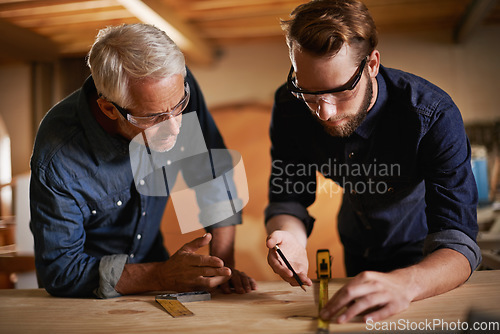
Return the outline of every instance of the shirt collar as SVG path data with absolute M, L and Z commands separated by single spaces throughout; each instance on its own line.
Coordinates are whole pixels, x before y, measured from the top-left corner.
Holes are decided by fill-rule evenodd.
M 387 101 L 388 97 L 387 88 L 386 83 L 379 70 L 379 73 L 376 78 L 378 86 L 378 89 L 376 101 L 372 108 L 369 110 L 365 119 L 361 124 L 355 131 L 358 135 L 365 139 L 368 139 L 375 128 L 377 122 L 380 117 L 378 117 L 381 111 L 384 107 Z M 385 70 L 381 65 L 381 71 Z
M 109 161 L 119 156 L 128 155 L 128 148 L 129 144 L 127 140 L 111 135 L 105 131 L 97 121 L 92 113 L 91 108 L 89 104 L 88 97 L 91 93 L 96 91 L 96 89 L 92 76 L 89 76 L 86 80 L 82 88 L 78 97 L 77 111 L 83 128 L 88 141 L 95 156 L 98 160 Z

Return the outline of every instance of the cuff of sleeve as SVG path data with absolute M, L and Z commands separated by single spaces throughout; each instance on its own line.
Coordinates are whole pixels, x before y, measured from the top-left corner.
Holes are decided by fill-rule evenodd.
M 297 202 L 272 202 L 265 208 L 265 223 L 274 216 L 282 214 L 286 214 L 294 216 L 302 221 L 306 228 L 307 236 L 311 234 L 314 224 L 315 219 L 311 216 L 309 214 L 306 208 L 301 204 Z
M 242 224 L 242 219 L 241 212 L 239 212 L 228 218 L 218 223 L 205 227 L 205 231 L 209 232 L 214 229 L 222 227 L 237 225 Z
M 466 234 L 458 230 L 444 230 L 439 232 L 433 233 L 428 235 L 424 243 L 424 255 L 426 255 L 442 248 L 447 248 L 452 249 L 462 254 L 468 259 L 471 269 L 471 274 L 480 265 L 482 258 L 480 249 L 475 241 Z
M 242 211 L 241 213 L 242 205 L 242 201 L 238 199 L 232 201 L 232 206 L 230 201 L 219 203 L 214 204 L 207 208 L 203 209 L 199 216 L 200 221 L 207 232 L 215 228 L 223 227 L 228 226 L 237 225 L 242 223 Z M 228 218 L 221 219 L 221 217 L 226 217 Z M 233 212 L 236 210 L 236 213 Z
M 94 293 L 100 298 L 112 298 L 122 296 L 114 289 L 119 280 L 122 274 L 125 265 L 128 259 L 128 255 L 122 254 L 117 254 L 115 255 L 110 255 L 102 257 L 100 261 L 99 268 L 99 273 L 100 279 L 99 286 Z

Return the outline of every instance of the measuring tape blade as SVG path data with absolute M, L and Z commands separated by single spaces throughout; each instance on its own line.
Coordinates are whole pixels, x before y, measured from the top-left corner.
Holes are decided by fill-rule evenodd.
M 320 278 L 319 295 L 319 301 L 318 314 L 326 304 L 328 301 L 328 279 L 326 278 L 322 278 L 321 280 Z M 325 329 L 328 331 L 329 326 L 329 322 L 322 320 L 318 315 L 318 329 Z
M 319 281 L 319 301 L 318 314 L 327 303 L 328 301 L 328 286 L 329 280 L 331 276 L 331 259 L 330 255 L 329 250 L 325 249 L 321 249 L 317 251 L 317 274 Z M 329 333 L 329 321 L 323 321 L 318 315 L 318 326 L 317 333 Z

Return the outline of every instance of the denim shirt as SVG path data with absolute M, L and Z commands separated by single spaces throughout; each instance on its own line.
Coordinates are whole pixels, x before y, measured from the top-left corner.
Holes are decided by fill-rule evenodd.
M 472 271 L 481 261 L 480 251 L 475 241 L 478 229 L 476 217 L 477 190 L 470 163 L 470 146 L 466 136 L 460 112 L 450 97 L 442 90 L 425 80 L 414 75 L 382 66 L 377 76 L 378 92 L 376 102 L 355 132 L 347 138 L 333 137 L 326 133 L 304 103 L 294 98 L 283 85 L 276 92 L 270 131 L 272 164 L 266 221 L 277 214 L 288 214 L 302 219 L 308 234 L 312 231 L 314 220 L 306 210 L 315 200 L 316 192 L 325 192 L 330 196 L 336 196 L 337 189 L 317 183 L 316 171 L 343 187 L 343 200 L 338 218 L 338 231 L 346 253 L 375 261 L 382 261 L 398 250 L 412 244 L 421 244 L 422 256 L 441 248 L 450 248 L 462 253 L 469 261 Z
M 129 155 L 129 142 L 121 137 L 109 135 L 99 124 L 92 114 L 87 96 L 97 90 L 90 76 L 81 88 L 53 107 L 43 119 L 38 132 L 31 161 L 31 181 L 30 188 L 31 228 L 35 242 L 35 257 L 37 272 L 42 284 L 51 295 L 79 297 L 88 296 L 110 297 L 119 296 L 114 287 L 121 275 L 125 263 L 138 263 L 168 260 L 168 256 L 160 230 L 160 225 L 167 200 L 167 196 L 145 196 L 138 191 L 134 182 Z M 191 99 L 185 112 L 196 111 L 206 143 L 208 148 L 225 148 L 222 138 L 205 105 L 204 99 L 192 74 L 188 71 L 187 80 L 191 88 Z M 237 214 L 209 228 L 239 224 L 241 220 L 241 214 Z M 196 173 L 196 166 L 192 166 L 192 173 Z

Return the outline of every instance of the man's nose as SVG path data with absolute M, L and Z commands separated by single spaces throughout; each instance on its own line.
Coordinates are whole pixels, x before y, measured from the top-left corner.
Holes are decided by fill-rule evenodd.
M 325 121 L 333 117 L 337 114 L 337 106 L 325 100 L 321 99 L 320 98 L 316 112 L 317 117 L 322 120 Z
M 166 131 L 171 135 L 178 135 L 180 131 L 181 124 L 180 119 L 180 115 L 177 116 L 168 118 L 162 122 L 162 128 Z

